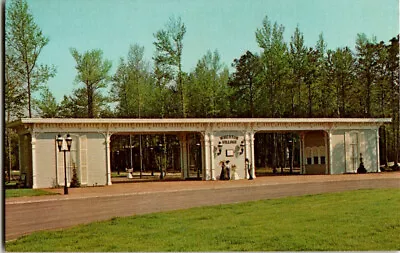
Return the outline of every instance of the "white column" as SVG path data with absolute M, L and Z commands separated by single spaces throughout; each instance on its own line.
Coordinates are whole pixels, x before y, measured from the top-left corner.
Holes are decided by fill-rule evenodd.
M 250 158 L 251 166 L 251 173 L 254 180 L 256 178 L 255 171 L 255 159 L 254 142 L 254 134 L 252 131 L 250 134 L 250 147 L 251 153 L 250 151 L 251 159 Z
M 380 172 L 380 160 L 379 145 L 379 128 L 377 128 L 376 131 L 376 153 L 377 157 L 376 159 L 377 163 L 377 167 L 376 172 Z
M 110 138 L 111 136 L 108 132 L 106 135 L 106 167 L 107 181 L 107 185 L 112 185 L 111 178 L 111 158 L 110 160 L 111 154 L 110 145 L 111 141 Z
M 36 159 L 36 134 L 33 132 L 31 135 L 31 141 L 32 159 L 32 165 L 31 163 L 32 169 L 32 188 L 34 189 L 38 188 L 37 182 L 38 174 L 37 176 Z
M 215 158 L 213 150 L 214 148 L 214 137 L 213 133 L 210 133 L 210 151 L 211 157 L 210 161 L 211 165 L 210 167 L 211 171 L 210 176 L 211 180 L 216 180 L 215 171 Z
M 251 156 L 250 145 L 250 139 L 249 132 L 245 132 L 244 138 L 245 144 L 245 159 L 252 160 L 248 157 Z M 245 167 L 245 179 L 249 179 L 250 177 L 249 173 L 246 166 Z
M 204 135 L 204 146 L 203 151 L 204 149 L 205 167 L 205 180 L 210 180 L 211 178 L 211 168 L 210 163 L 211 157 L 213 154 L 211 151 L 210 145 L 210 141 L 208 133 L 206 132 Z
M 329 143 L 329 173 L 327 174 L 332 174 L 333 159 L 332 154 L 332 132 L 330 129 L 328 132 L 329 141 L 328 139 Z
M 324 131 L 324 135 L 325 151 L 325 174 L 329 174 L 329 170 L 327 161 L 327 157 L 326 157 L 328 154 L 328 145 L 327 141 L 328 143 L 327 137 L 328 139 L 328 135 L 326 131 Z

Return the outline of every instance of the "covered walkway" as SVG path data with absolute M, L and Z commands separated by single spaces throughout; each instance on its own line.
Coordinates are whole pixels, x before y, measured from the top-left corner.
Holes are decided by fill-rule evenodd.
M 111 185 L 111 161 L 112 157 L 111 136 L 115 134 L 174 134 L 179 138 L 180 165 L 181 179 L 189 178 L 190 158 L 190 134 L 196 133 L 201 136 L 199 147 L 201 151 L 201 179 L 206 180 L 218 180 L 221 170 L 221 163 L 230 160 L 232 179 L 245 179 L 251 176 L 255 179 L 255 154 L 254 150 L 255 132 L 297 132 L 301 136 L 300 153 L 301 174 L 309 174 L 315 172 L 329 174 L 354 173 L 362 161 L 368 172 L 379 172 L 379 128 L 382 124 L 391 122 L 391 119 L 317 118 L 256 118 L 248 119 L 244 118 L 208 119 L 40 119 L 31 118 L 19 120 L 7 126 L 17 130 L 20 137 L 19 147 L 20 151 L 20 165 L 21 173 L 26 173 L 28 186 L 35 188 L 46 188 L 64 185 L 64 175 L 63 170 L 64 158 L 57 149 L 56 140 L 57 135 L 70 133 L 73 140 L 72 148 L 68 157 L 67 182 L 71 181 L 73 171 L 76 170 L 81 184 L 86 186 Z M 245 164 L 245 159 L 249 159 L 249 167 Z

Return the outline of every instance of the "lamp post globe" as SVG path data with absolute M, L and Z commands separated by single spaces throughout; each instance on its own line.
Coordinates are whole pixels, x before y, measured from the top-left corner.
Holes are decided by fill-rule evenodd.
M 241 140 L 240 147 L 240 154 L 241 156 L 244 152 L 245 145 L 243 140 L 242 142 Z
M 67 135 L 66 139 L 65 139 L 67 143 L 68 151 L 70 151 L 72 143 L 72 139 L 70 135 L 71 134 L 67 134 Z
M 60 134 L 59 134 L 56 140 L 59 151 L 61 151 L 62 147 L 63 139 Z

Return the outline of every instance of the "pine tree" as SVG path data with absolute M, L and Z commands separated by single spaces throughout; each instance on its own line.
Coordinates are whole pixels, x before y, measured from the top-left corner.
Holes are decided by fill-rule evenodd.
M 81 186 L 79 185 L 81 185 L 77 175 L 76 165 L 77 164 L 73 163 L 73 174 L 70 184 L 71 189 L 72 188 L 76 188 Z
M 171 17 L 166 25 L 166 30 L 160 30 L 154 34 L 156 41 L 153 43 L 156 47 L 156 53 L 154 59 L 157 71 L 163 76 L 167 75 L 174 78 L 176 88 L 175 92 L 179 93 L 180 109 L 182 117 L 187 118 L 187 89 L 183 82 L 182 61 L 183 39 L 186 32 L 186 25 L 182 22 L 180 17 L 176 19 Z
M 83 83 L 87 102 L 87 117 L 92 118 L 99 116 L 98 112 L 96 115 L 95 111 L 105 99 L 101 92 L 107 85 L 110 78 L 108 73 L 112 66 L 111 61 L 107 60 L 103 60 L 103 52 L 97 49 L 88 51 L 82 54 L 81 54 L 75 49 L 71 47 L 70 51 L 72 55 L 76 62 L 76 66 L 77 74 L 75 81 L 78 83 Z
M 25 0 L 12 0 L 7 9 L 5 41 L 6 49 L 6 56 L 12 54 L 13 57 L 6 57 L 6 69 L 13 66 L 17 68 L 20 75 L 18 85 L 22 87 L 26 91 L 28 110 L 28 117 L 32 117 L 32 107 L 33 101 L 32 96 L 33 92 L 40 90 L 42 84 L 46 83 L 47 80 L 55 75 L 55 68 L 38 63 L 38 59 L 43 47 L 47 45 L 49 41 L 49 39 L 43 35 L 41 30 L 34 21 L 33 15 L 30 13 L 28 5 Z

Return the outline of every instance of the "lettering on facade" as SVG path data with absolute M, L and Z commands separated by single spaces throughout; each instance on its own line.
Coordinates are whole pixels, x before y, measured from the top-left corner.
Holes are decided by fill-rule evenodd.
M 222 144 L 237 144 L 238 136 L 230 135 L 223 135 L 225 136 L 221 136 L 220 138 L 222 142 Z

